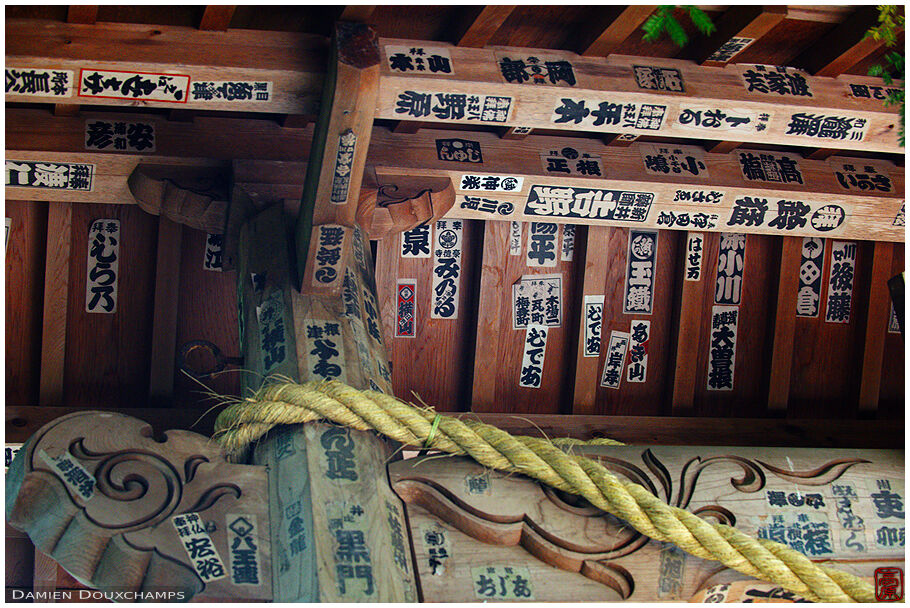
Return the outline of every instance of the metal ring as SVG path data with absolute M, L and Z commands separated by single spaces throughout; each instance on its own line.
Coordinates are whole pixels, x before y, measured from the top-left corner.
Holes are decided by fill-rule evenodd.
M 181 346 L 178 357 L 178 367 L 183 371 L 187 373 L 194 378 L 201 379 L 209 377 L 224 370 L 229 361 L 215 344 L 205 340 L 194 340 L 185 343 Z M 187 361 L 187 355 L 198 348 L 206 349 L 210 351 L 216 362 L 215 368 L 205 371 L 199 371 L 190 366 Z

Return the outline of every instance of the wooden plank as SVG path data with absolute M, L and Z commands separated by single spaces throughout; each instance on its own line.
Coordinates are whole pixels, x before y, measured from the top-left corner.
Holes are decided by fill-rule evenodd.
M 865 330 L 862 370 L 859 398 L 859 412 L 866 413 L 874 411 L 878 408 L 882 378 L 884 349 L 891 304 L 887 281 L 892 275 L 892 264 L 894 247 L 893 243 L 876 243 L 875 246 L 869 290 L 869 299 Z
M 586 43 L 579 51 L 582 56 L 595 56 L 606 57 L 612 53 L 621 46 L 623 42 L 641 28 L 644 23 L 656 9 L 656 5 L 632 5 L 620 8 L 608 25 L 602 29 L 590 43 Z
M 889 322 L 889 329 L 886 335 L 883 360 L 879 408 L 876 418 L 900 419 L 904 418 L 905 390 L 905 350 L 904 335 L 898 331 L 891 331 Z M 891 277 L 895 276 L 903 272 L 905 268 L 905 256 L 904 247 L 894 247 Z
M 595 403 L 597 394 L 597 388 L 600 381 L 601 357 L 584 357 L 586 315 L 582 313 L 579 317 L 575 370 L 575 379 L 572 411 L 573 415 L 596 413 Z M 608 251 L 609 238 L 612 232 L 611 228 L 590 226 L 585 232 L 583 251 L 584 269 L 581 290 L 583 303 L 587 296 L 604 296 L 607 291 L 604 252 Z M 602 313 L 600 334 L 601 338 L 601 351 L 605 350 L 604 345 L 609 343 L 609 334 L 606 330 L 605 319 Z
M 885 43 L 864 35 L 872 27 L 878 24 L 878 7 L 869 5 L 858 7 L 856 11 L 793 61 L 792 65 L 804 68 L 810 73 L 819 76 L 835 77 L 845 73 L 882 47 Z
M 542 432 L 549 437 L 571 437 L 582 439 L 609 437 L 631 444 L 647 445 L 754 446 L 860 448 L 902 448 L 904 444 L 904 430 L 892 420 L 855 420 L 824 418 L 790 418 L 786 419 L 726 417 L 620 416 L 490 413 L 470 413 L 471 417 L 514 434 L 537 436 Z M 118 409 L 120 413 L 145 420 L 157 431 L 172 429 L 187 429 L 210 436 L 216 413 L 205 407 L 190 409 L 135 408 L 130 406 Z M 85 409 L 59 406 L 23 406 L 7 405 L 5 413 L 7 443 L 22 443 L 50 421 Z
M 188 78 L 177 82 L 183 92 L 178 100 L 175 94 L 160 98 L 139 99 L 147 107 L 307 114 L 316 112 L 323 79 L 325 38 L 306 34 L 249 30 L 218 32 L 193 28 L 156 25 L 154 29 L 142 24 L 100 23 L 88 28 L 82 25 L 23 19 L 9 19 L 6 24 L 6 57 L 8 66 L 65 70 L 73 73 L 65 95 L 53 97 L 55 102 L 65 104 L 134 106 L 137 100 L 129 96 L 117 98 L 80 94 L 75 85 L 81 69 L 182 75 Z M 191 83 L 226 81 L 270 82 L 269 100 L 259 100 L 255 96 L 245 100 L 195 97 Z M 35 97 L 12 94 L 8 99 L 34 103 Z
M 707 263 L 709 249 L 715 248 L 718 237 L 705 233 L 700 265 L 701 271 L 699 280 L 682 280 L 675 353 L 675 366 L 671 406 L 673 414 L 682 415 L 693 412 L 696 389 L 698 357 L 692 355 L 699 352 L 704 336 L 702 320 L 704 308 L 710 304 L 706 301 L 712 292 L 714 268 Z
M 710 60 L 711 55 L 732 38 L 743 38 L 753 40 L 752 45 L 769 32 L 787 17 L 788 10 L 786 6 L 769 5 L 757 6 L 731 6 L 716 23 L 717 29 L 710 37 L 698 37 L 692 47 L 686 51 L 687 55 L 693 58 L 698 63 L 709 66 L 721 67 L 732 61 L 738 53 L 722 60 Z
M 236 9 L 235 5 L 207 5 L 205 8 L 199 24 L 199 30 L 223 31 L 227 30 Z
M 69 5 L 67 8 L 67 23 L 92 25 L 96 23 L 99 5 Z
M 481 48 L 486 46 L 516 8 L 512 5 L 488 5 L 469 9 L 464 18 L 464 22 L 456 32 L 454 38 L 456 46 Z
M 577 320 L 576 295 L 576 260 L 564 261 L 559 251 L 562 236 L 557 234 L 555 267 L 532 267 L 526 263 L 531 224 L 523 224 L 520 255 L 509 255 L 510 224 L 505 222 L 486 222 L 483 244 L 482 271 L 480 285 L 472 403 L 472 412 L 558 413 L 569 409 L 573 396 L 563 388 L 570 385 L 571 365 L 565 363 L 574 359 L 574 339 Z M 513 329 L 513 285 L 525 276 L 559 274 L 561 279 L 562 317 L 560 325 L 548 328 L 540 388 L 519 387 L 527 329 Z
M 67 308 L 69 289 L 72 225 L 72 205 L 68 203 L 49 203 L 48 212 L 47 252 L 45 257 L 43 323 L 41 338 L 41 369 L 39 396 L 39 404 L 48 405 L 64 403 L 64 366 L 66 346 Z
M 42 551 L 35 549 L 34 554 L 33 587 L 33 591 L 47 594 L 44 599 L 50 603 L 55 603 L 53 597 L 57 587 L 58 564 L 55 560 Z
M 419 120 L 447 124 L 477 124 L 499 127 L 524 126 L 535 128 L 604 133 L 626 133 L 642 136 L 673 137 L 805 146 L 835 143 L 839 148 L 899 153 L 893 107 L 886 108 L 881 100 L 853 97 L 849 84 L 859 84 L 858 77 L 839 79 L 797 75 L 805 81 L 809 94 L 778 95 L 762 84 L 763 76 L 748 65 L 729 64 L 723 68 L 706 67 L 679 60 L 652 60 L 650 66 L 642 66 L 639 58 L 615 55 L 607 58 L 584 57 L 561 51 L 549 51 L 550 60 L 567 61 L 572 67 L 572 79 L 559 80 L 551 86 L 537 86 L 515 75 L 503 76 L 500 61 L 507 57 L 501 50 L 453 47 L 448 50 L 454 75 L 394 71 L 384 62 L 376 118 L 395 120 Z M 814 137 L 800 127 L 800 118 L 810 113 L 829 115 L 833 112 L 865 121 L 862 139 Z M 654 121 L 636 119 L 635 123 L 605 116 L 599 109 L 601 103 L 646 103 Z M 482 114 L 481 108 L 449 109 L 436 95 L 446 93 L 476 96 L 502 108 Z M 694 108 L 722 110 L 726 115 L 750 119 L 734 127 L 714 128 L 693 119 Z M 653 82 L 654 70 L 676 69 L 672 85 Z M 510 49 L 508 56 L 539 55 L 539 49 Z M 411 44 L 408 40 L 383 40 L 384 45 Z M 644 74 L 635 67 L 652 69 Z
M 902 204 L 900 168 L 888 167 L 894 189 L 891 193 L 867 198 L 868 205 L 858 197 L 867 191 L 848 190 L 836 179 L 834 167 L 827 162 L 806 160 L 787 153 L 788 158 L 798 162 L 803 184 L 753 181 L 746 179 L 741 164 L 762 155 L 759 150 L 743 150 L 731 155 L 703 154 L 708 175 L 650 174 L 646 169 L 645 156 L 654 154 L 655 144 L 637 144 L 610 153 L 608 163 L 600 145 L 586 140 L 542 136 L 526 141 L 501 141 L 492 134 L 473 133 L 471 139 L 479 144 L 484 158 L 483 172 L 470 164 L 439 159 L 436 153 L 436 140 L 457 132 L 431 132 L 408 137 L 376 131 L 369 163 L 375 167 L 376 184 L 403 187 L 421 177 L 426 180 L 448 177 L 455 186 L 456 202 L 446 216 L 451 218 L 508 221 L 551 221 L 592 225 L 629 226 L 678 230 L 688 229 L 692 225 L 672 219 L 678 213 L 718 215 L 697 227 L 709 232 L 733 230 L 755 234 L 822 236 L 851 235 L 855 238 L 894 241 L 904 238 L 903 231 L 892 224 Z M 610 219 L 609 210 L 594 218 L 583 204 L 567 200 L 568 207 L 548 208 L 541 188 L 573 188 L 577 190 L 559 190 L 569 197 L 576 193 L 610 190 L 654 195 L 647 218 L 640 222 Z M 844 222 L 833 230 L 817 230 L 810 220 L 803 226 L 792 225 L 790 230 L 780 229 L 780 221 L 772 222 L 778 211 L 775 201 L 790 199 L 798 192 L 809 207 L 808 216 L 830 203 L 847 210 Z M 547 163 L 541 160 L 552 150 L 561 150 L 565 147 L 601 160 L 600 175 L 574 175 L 547 170 Z M 768 211 L 754 226 L 734 218 L 735 200 L 768 196 Z M 516 181 L 513 190 L 486 191 L 465 179 L 466 175 L 513 177 Z M 714 191 L 721 195 L 719 203 L 707 205 L 675 200 L 693 190 Z M 474 204 L 480 197 L 507 204 L 508 210 L 492 213 Z M 884 205 L 879 203 L 885 196 L 890 201 Z
M 167 406 L 173 403 L 175 362 L 177 351 L 176 337 L 177 331 L 177 315 L 179 304 L 180 264 L 182 248 L 182 226 L 162 216 L 158 222 L 158 233 L 155 290 L 153 312 L 150 377 L 149 384 L 149 405 L 154 406 Z
M 605 518 L 600 510 L 579 503 L 521 475 L 489 470 L 466 457 L 445 458 L 420 457 L 390 464 L 389 473 L 394 488 L 406 501 L 420 580 L 426 597 L 443 597 L 462 602 L 514 600 L 555 601 L 685 601 L 721 583 L 720 593 L 731 592 L 738 582 L 757 586 L 766 593 L 778 586 L 760 582 L 712 561 L 693 557 L 669 545 L 641 537 L 624 522 Z M 830 560 L 864 578 L 870 578 L 877 567 L 903 565 L 904 554 L 899 542 L 879 542 L 877 532 L 885 528 L 896 531 L 891 514 L 872 501 L 881 494 L 878 483 L 903 498 L 903 450 L 807 450 L 773 448 L 697 447 L 572 446 L 572 454 L 589 457 L 670 502 L 691 511 L 718 513 L 717 520 L 732 523 L 749 536 L 771 536 L 819 563 Z M 837 515 L 849 503 L 850 513 L 865 521 L 863 530 L 850 530 Z M 807 540 L 803 522 L 811 522 L 830 542 L 818 546 Z M 744 474 L 752 483 L 745 486 L 730 470 Z M 851 498 L 841 497 L 845 487 Z
M 777 295 L 777 301 L 769 382 L 768 409 L 774 412 L 786 411 L 790 392 L 790 384 L 793 359 L 796 318 L 796 312 L 802 244 L 801 239 L 793 237 L 782 237 L 781 257 Z
M 5 342 L 6 348 L 5 395 L 8 405 L 21 405 L 38 402 L 40 386 L 41 343 L 39 337 L 41 330 L 42 318 L 43 284 L 42 271 L 46 249 L 47 225 L 47 205 L 40 203 L 11 200 L 8 196 L 5 207 L 7 217 L 11 222 L 6 248 L 6 297 Z
M 370 22 L 374 12 L 377 7 L 374 5 L 361 5 L 348 5 L 344 7 L 339 18 L 340 21 L 345 21 L 366 23 Z
M 435 227 L 430 222 L 431 256 L 424 258 L 402 257 L 401 233 L 377 241 L 376 272 L 379 306 L 383 323 L 384 335 L 392 366 L 392 384 L 394 393 L 411 402 L 418 402 L 415 394 L 426 403 L 432 403 L 438 411 L 461 411 L 469 409 L 471 401 L 471 383 L 467 381 L 473 372 L 475 304 L 473 300 L 476 278 L 471 270 L 479 266 L 477 258 L 483 226 L 482 222 L 464 221 L 462 236 L 457 311 L 455 318 L 433 318 L 434 237 Z M 416 286 L 416 320 L 414 337 L 398 337 L 395 330 L 397 319 L 397 284 L 399 280 L 413 280 Z

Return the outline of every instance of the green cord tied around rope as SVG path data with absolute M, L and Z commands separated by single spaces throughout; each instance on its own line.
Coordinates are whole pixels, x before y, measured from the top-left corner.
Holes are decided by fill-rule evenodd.
M 873 602 L 875 597 L 871 583 L 830 566 L 813 563 L 806 556 L 782 544 L 763 539 L 755 539 L 730 526 L 709 522 L 681 508 L 670 506 L 639 485 L 617 477 L 593 459 L 564 452 L 557 445 L 623 445 L 615 440 L 601 439 L 588 442 L 572 439 L 549 440 L 510 434 L 498 428 L 475 421 L 437 414 L 430 408 L 419 408 L 383 393 L 358 390 L 341 383 L 316 381 L 303 384 L 289 383 L 267 384 L 252 398 L 226 408 L 216 419 L 215 437 L 231 459 L 240 459 L 248 447 L 276 426 L 328 420 L 361 431 L 375 430 L 391 439 L 415 448 L 432 448 L 456 455 L 467 455 L 486 467 L 525 475 L 560 490 L 581 496 L 593 505 L 627 522 L 639 532 L 659 541 L 672 543 L 696 557 L 717 561 L 744 574 L 780 585 L 810 601 Z

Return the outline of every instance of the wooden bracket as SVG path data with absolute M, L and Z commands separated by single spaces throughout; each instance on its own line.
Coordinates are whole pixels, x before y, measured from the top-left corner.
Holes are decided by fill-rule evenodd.
M 453 207 L 455 200 L 455 189 L 452 180 L 446 177 L 437 179 L 424 177 L 412 178 L 405 176 L 395 176 L 395 180 L 388 180 L 382 175 L 381 181 L 385 183 L 374 190 L 365 188 L 361 192 L 361 198 L 358 206 L 357 221 L 364 229 L 370 240 L 380 240 L 411 229 L 421 224 L 442 218 Z
M 18 453 L 6 476 L 6 518 L 12 527 L 26 532 L 39 550 L 49 555 L 80 582 L 94 589 L 131 593 L 174 593 L 154 599 L 185 600 L 192 598 L 266 600 L 272 599 L 267 478 L 265 468 L 226 463 L 218 447 L 206 437 L 186 431 L 168 431 L 160 441 L 146 422 L 119 413 L 86 411 L 63 416 L 42 427 Z M 241 563 L 234 544 L 238 545 L 253 550 Z

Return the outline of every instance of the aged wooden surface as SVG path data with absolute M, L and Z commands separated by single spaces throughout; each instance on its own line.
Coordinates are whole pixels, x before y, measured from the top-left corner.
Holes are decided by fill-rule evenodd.
M 71 253 L 70 245 L 71 239 L 72 205 L 68 203 L 48 203 L 48 220 L 47 247 L 45 260 L 43 320 L 41 338 L 41 385 L 39 395 L 39 402 L 46 405 L 63 402 L 64 386 L 63 382 L 66 335 L 67 304 L 69 289 L 69 269 Z
M 487 470 L 468 459 L 428 457 L 391 463 L 390 472 L 394 489 L 405 499 L 424 601 L 580 601 L 686 601 L 704 587 L 751 578 L 642 536 L 615 518 L 570 495 L 554 491 L 520 475 L 506 475 Z M 650 489 L 656 496 L 713 520 L 733 525 L 747 533 L 784 542 L 815 560 L 836 562 L 839 567 L 870 580 L 875 566 L 903 564 L 904 554 L 899 538 L 903 531 L 904 472 L 902 451 L 877 450 L 811 450 L 760 448 L 652 447 L 573 447 L 573 452 L 593 457 L 613 472 Z
M 43 427 L 18 454 L 6 477 L 6 518 L 14 527 L 27 532 L 37 549 L 45 552 L 82 583 L 98 589 L 137 592 L 180 592 L 183 598 L 271 600 L 269 533 L 266 474 L 261 468 L 225 463 L 219 449 L 206 437 L 184 431 L 170 431 L 158 442 L 145 422 L 116 413 L 83 411 L 60 418 Z M 241 545 L 254 551 L 246 562 L 234 551 Z M 185 537 L 185 526 L 194 529 Z

